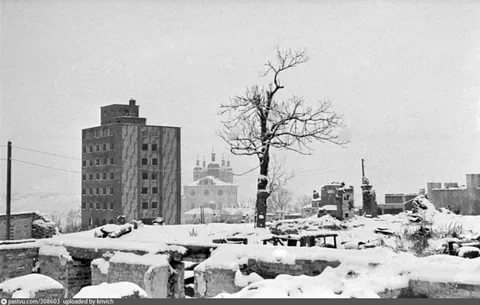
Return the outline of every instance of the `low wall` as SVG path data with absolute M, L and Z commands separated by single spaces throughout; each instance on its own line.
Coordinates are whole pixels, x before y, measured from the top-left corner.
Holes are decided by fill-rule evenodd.
M 131 253 L 125 253 L 117 252 L 110 258 L 107 257 L 94 260 L 91 265 L 92 285 L 97 285 L 103 282 L 112 283 L 124 281 L 128 281 L 133 283 L 145 290 L 149 297 L 156 298 L 180 298 L 184 297 L 183 281 L 184 267 L 183 263 L 177 263 L 172 266 L 170 265 L 168 255 L 139 255 Z
M 8 279 L 24 275 L 31 273 L 35 263 L 38 253 L 39 246 L 35 243 L 26 243 L 22 244 L 0 245 L 0 283 Z
M 207 268 L 207 269 L 200 271 L 194 270 L 194 277 L 195 297 L 210 298 L 215 296 L 221 293 L 232 293 L 240 291 L 244 287 L 237 287 L 235 284 L 235 275 L 236 271 L 226 268 L 219 268 L 211 269 Z
M 248 259 L 248 264 L 244 267 L 247 274 L 254 272 L 267 279 L 271 279 L 275 278 L 278 274 L 286 274 L 294 276 L 299 275 L 304 275 L 313 276 L 318 275 L 323 272 L 324 269 L 329 266 L 334 268 L 341 264 L 339 261 L 315 260 L 295 260 L 295 264 L 288 264 L 264 261 L 255 259 Z
M 426 298 L 480 298 L 480 285 L 467 284 L 452 282 L 435 282 L 420 280 L 410 280 L 408 289 L 406 289 L 401 293 L 399 297 L 412 298 L 417 298 L 421 297 Z
M 91 285 L 91 275 L 90 264 L 91 260 L 85 259 L 80 259 L 72 258 L 63 247 L 52 247 L 45 246 L 40 249 L 38 259 L 40 264 L 39 273 L 50 277 L 61 283 L 65 289 L 65 297 L 72 297 L 84 287 Z M 65 255 L 62 259 L 58 252 L 45 250 L 45 248 L 56 249 L 54 248 L 59 248 L 64 250 Z

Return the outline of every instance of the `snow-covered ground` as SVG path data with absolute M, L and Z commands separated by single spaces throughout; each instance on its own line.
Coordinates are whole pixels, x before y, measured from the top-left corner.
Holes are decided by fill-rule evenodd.
M 223 224 L 217 223 L 193 225 L 150 226 L 144 224 L 117 238 L 98 238 L 98 229 L 56 236 L 46 242 L 51 245 L 74 245 L 88 247 L 112 247 L 119 250 L 133 247 L 154 253 L 169 248 L 169 244 L 188 245 L 220 246 L 213 243 L 214 239 L 230 237 L 243 237 L 248 239 L 248 245 L 221 245 L 210 259 L 200 264 L 196 270 L 214 266 L 237 270 L 235 281 L 238 287 L 246 287 L 236 294 L 222 294 L 218 297 L 378 297 L 378 293 L 384 290 L 405 287 L 409 279 L 455 281 L 479 285 L 480 258 L 470 259 L 445 255 L 437 255 L 448 238 L 454 237 L 477 240 L 480 236 L 480 216 L 466 216 L 456 215 L 446 210 L 436 210 L 430 202 L 424 198 L 419 199 L 424 208 L 415 213 L 407 212 L 396 215 L 382 215 L 376 218 L 357 216 L 345 221 L 340 221 L 328 216 L 291 220 L 274 223 L 271 229 L 254 228 L 253 224 Z M 335 268 L 328 267 L 318 276 L 297 276 L 281 275 L 274 279 L 265 280 L 257 274 L 244 275 L 238 269 L 239 265 L 245 263 L 247 258 L 255 258 L 263 260 L 291 264 L 297 259 L 336 259 L 341 261 L 341 265 Z M 301 236 L 322 233 L 337 233 L 337 249 L 298 247 L 262 246 L 262 240 L 271 236 L 272 232 L 276 234 L 287 234 Z M 415 251 L 411 235 L 419 230 L 421 224 L 428 227 L 430 234 L 421 252 Z M 106 231 L 111 231 L 117 228 L 113 225 L 106 225 Z M 422 221 L 416 222 L 419 217 Z

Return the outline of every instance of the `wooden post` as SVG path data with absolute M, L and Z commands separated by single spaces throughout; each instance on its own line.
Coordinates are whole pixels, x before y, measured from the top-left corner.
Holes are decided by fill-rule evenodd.
M 12 144 L 9 140 L 7 146 L 7 171 L 6 184 L 7 182 L 6 189 L 6 240 L 10 240 L 11 218 L 11 170 L 12 148 Z

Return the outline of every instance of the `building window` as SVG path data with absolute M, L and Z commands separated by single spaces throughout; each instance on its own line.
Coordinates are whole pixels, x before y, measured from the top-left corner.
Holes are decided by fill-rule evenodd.
M 113 224 L 114 223 L 113 219 L 110 219 L 109 222 L 109 224 Z
M 105 201 L 103 204 L 103 209 L 106 210 L 107 210 L 107 204 Z
M 82 209 L 86 209 L 86 202 L 82 202 Z
M 107 165 L 107 158 L 103 158 L 102 161 L 102 165 Z
M 104 143 L 102 148 L 104 152 L 106 149 L 107 151 L 107 144 Z
M 112 201 L 110 204 L 110 209 L 113 210 L 114 208 L 114 204 Z
M 143 194 L 147 194 L 148 192 L 148 188 L 147 187 L 143 187 L 142 190 L 141 194 L 142 193 Z
M 208 196 L 209 194 L 209 190 L 205 190 L 204 193 L 205 196 Z
M 157 151 L 158 145 L 156 144 L 152 144 L 151 148 L 152 150 L 153 151 Z
M 90 160 L 89 165 L 92 166 L 93 166 L 94 162 L 93 164 L 93 160 Z
M 96 151 L 100 151 L 100 145 L 98 144 L 96 144 Z
M 86 146 L 83 146 L 82 148 L 82 152 L 85 153 L 87 152 Z
M 148 163 L 148 162 L 147 158 L 142 158 L 142 165 L 147 165 Z
M 106 195 L 107 193 L 107 188 L 105 187 L 103 187 L 103 194 Z
M 158 179 L 157 178 L 157 173 L 152 173 L 151 175 L 151 179 L 154 180 Z
M 100 159 L 96 158 L 98 159 L 95 159 L 95 165 L 98 166 L 100 165 Z
M 91 201 L 89 205 L 91 210 L 92 209 L 94 208 L 94 207 L 92 202 Z
M 107 223 L 106 219 L 103 219 L 102 221 L 102 225 L 106 225 Z
M 96 173 L 96 180 L 99 180 L 100 178 L 100 174 L 98 173 Z
M 106 180 L 107 178 L 107 174 L 105 171 L 102 176 L 103 180 Z
M 147 151 L 148 149 L 148 144 L 142 144 L 142 150 Z
M 152 165 L 158 165 L 158 159 L 157 158 L 153 158 L 152 161 Z
M 114 143 L 110 143 L 110 149 L 113 150 L 114 148 Z
M 148 173 L 147 172 L 143 172 L 142 175 L 142 179 L 144 180 L 148 180 Z
M 96 209 L 99 210 L 100 210 L 101 206 L 100 208 L 100 202 L 96 202 Z
M 82 163 L 82 167 L 85 168 L 87 164 L 86 160 L 83 160 Z
M 114 194 L 114 189 L 112 186 L 110 189 L 110 193 L 111 195 Z
M 88 192 L 91 196 L 93 193 L 93 189 L 91 188 L 87 189 L 90 190 Z
M 89 179 L 92 180 L 93 180 L 93 174 L 89 174 Z
M 82 176 L 82 180 L 85 181 L 86 179 L 86 174 L 83 174 Z
M 152 202 L 152 207 L 150 208 L 155 209 L 158 207 L 158 203 L 156 202 Z
M 157 194 L 158 192 L 158 187 L 153 187 L 152 190 L 152 194 Z
M 110 158 L 110 164 L 114 164 L 114 158 Z
M 89 152 L 93 152 L 93 146 L 90 145 L 89 148 Z
M 99 195 L 100 193 L 100 189 L 98 188 L 96 188 L 96 194 Z
M 148 209 L 148 202 L 142 202 L 142 209 Z
M 112 171 L 110 174 L 110 179 L 114 179 L 114 174 Z
M 86 195 L 85 194 L 87 193 L 86 190 L 87 189 L 82 189 L 82 194 Z

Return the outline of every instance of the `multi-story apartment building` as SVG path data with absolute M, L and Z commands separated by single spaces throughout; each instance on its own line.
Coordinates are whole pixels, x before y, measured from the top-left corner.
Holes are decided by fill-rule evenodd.
M 180 127 L 153 126 L 146 124 L 146 118 L 139 117 L 139 107 L 133 99 L 127 105 L 115 104 L 101 107 L 101 126 L 82 129 L 82 226 L 86 228 L 109 223 L 115 223 L 118 216 L 124 215 L 127 221 L 135 219 L 142 220 L 147 223 L 158 217 L 162 217 L 167 225 L 180 223 L 181 197 Z

